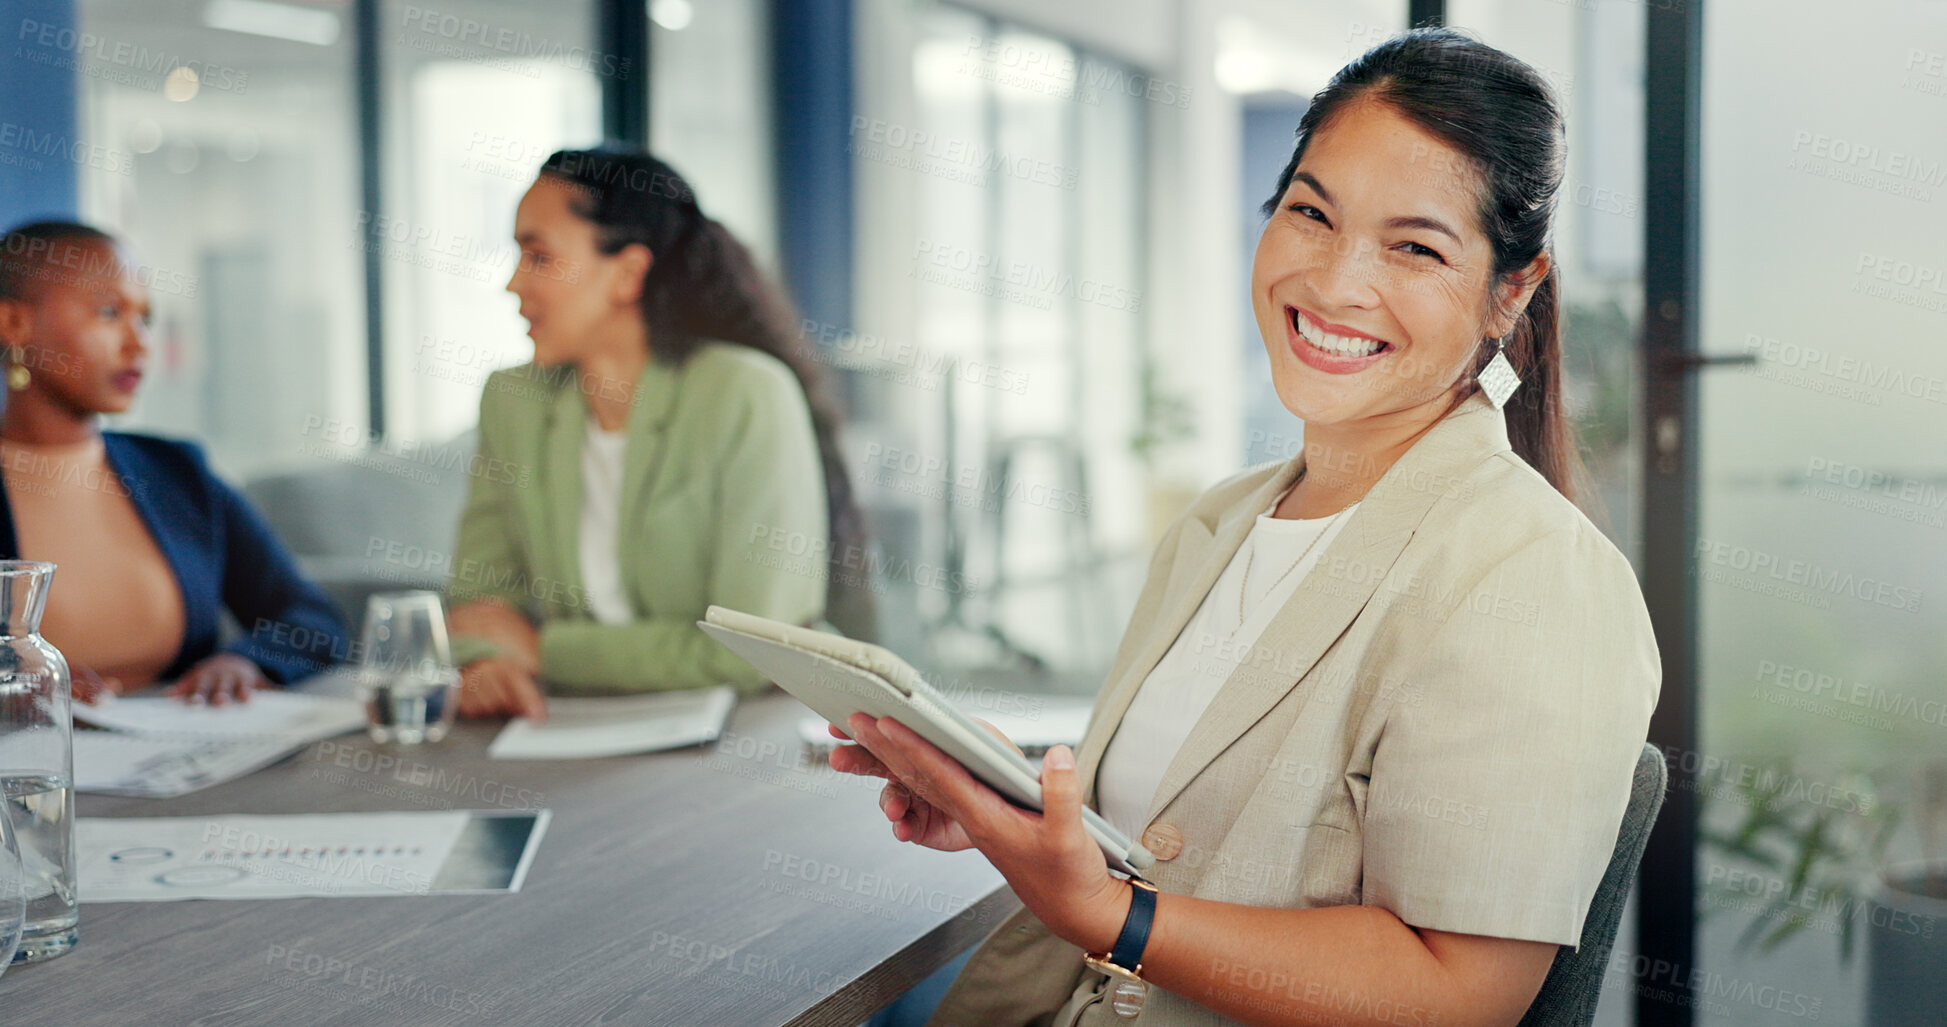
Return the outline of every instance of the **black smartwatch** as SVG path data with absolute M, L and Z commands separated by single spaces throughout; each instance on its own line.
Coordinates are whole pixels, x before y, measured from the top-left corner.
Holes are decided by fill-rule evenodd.
M 1102 955 L 1085 953 L 1084 962 L 1091 969 L 1108 976 L 1111 980 L 1110 1005 L 1119 1017 L 1133 1018 L 1139 1015 L 1145 1002 L 1148 986 L 1141 976 L 1141 958 L 1145 949 L 1154 919 L 1158 890 L 1154 885 L 1133 875 L 1128 880 L 1132 887 L 1131 905 L 1121 931 L 1110 952 Z

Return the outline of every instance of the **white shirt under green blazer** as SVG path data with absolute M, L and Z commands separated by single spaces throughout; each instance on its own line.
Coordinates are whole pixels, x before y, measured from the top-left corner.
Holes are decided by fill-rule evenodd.
M 1645 604 L 1630 562 L 1585 516 L 1510 448 L 1504 416 L 1477 391 L 1426 432 L 1373 486 L 1252 648 L 1232 653 L 1216 639 L 1182 639 L 1236 665 L 1163 774 L 1141 837 L 1160 857 L 1146 876 L 1164 891 L 1268 908 L 1380 905 L 1416 927 L 1576 945 L 1591 898 L 1611 856 L 1660 684 L 1660 659 Z M 1164 534 L 1077 756 L 1086 801 L 1093 801 L 1100 759 L 1134 695 L 1180 634 L 1262 511 L 1303 470 L 1303 455 L 1233 477 L 1203 494 Z M 1078 949 L 1056 937 L 1024 908 L 991 933 L 937 1007 L 931 1027 L 1120 1024 Z M 1202 1025 L 1234 1022 L 1180 996 L 1152 987 L 1140 1025 Z M 1304 982 L 1304 967 L 1290 967 L 1284 980 Z
M 711 341 L 679 363 L 651 360 L 638 379 L 626 428 L 616 537 L 620 582 L 633 618 L 624 624 L 602 623 L 594 615 L 581 574 L 582 455 L 590 416 L 582 390 L 597 387 L 569 373 L 535 374 L 529 366 L 500 371 L 488 378 L 481 403 L 478 450 L 447 589 L 453 603 L 493 596 L 529 612 L 539 623 L 542 675 L 554 692 L 619 693 L 730 684 L 748 690 L 766 687 L 766 678 L 694 626 L 712 603 L 794 623 L 821 622 L 829 572 L 828 515 L 823 470 L 809 409 L 799 382 L 784 362 L 747 346 Z M 456 638 L 456 659 L 463 663 L 494 652 L 487 639 Z

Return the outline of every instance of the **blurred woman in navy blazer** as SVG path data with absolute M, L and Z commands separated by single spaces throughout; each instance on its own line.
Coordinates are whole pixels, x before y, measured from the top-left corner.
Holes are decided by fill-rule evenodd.
M 200 448 L 190 442 L 100 430 L 100 415 L 128 410 L 143 374 L 150 309 L 143 277 L 106 233 L 71 222 L 40 222 L 15 228 L 0 241 L 0 342 L 3 346 L 7 396 L 0 431 L 0 557 L 45 560 L 58 565 L 41 633 L 69 658 L 76 697 L 86 700 L 171 680 L 174 694 L 189 701 L 245 700 L 254 688 L 301 679 L 346 656 L 345 625 L 322 591 L 306 579 L 263 519 L 212 472 Z M 218 607 L 228 607 L 245 634 L 231 645 L 218 649 Z

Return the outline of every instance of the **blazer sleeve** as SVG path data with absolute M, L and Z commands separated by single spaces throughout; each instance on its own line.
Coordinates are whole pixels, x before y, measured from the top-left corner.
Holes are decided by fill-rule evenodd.
M 471 474 L 467 498 L 458 527 L 447 589 L 448 609 L 479 599 L 496 599 L 525 612 L 529 602 L 519 585 L 529 575 L 521 540 L 527 537 L 518 517 L 518 489 L 535 485 L 503 475 Z M 506 457 L 502 435 L 509 429 L 513 412 L 498 400 L 514 392 L 510 382 L 489 380 L 481 401 L 474 466 L 495 466 Z M 452 641 L 454 663 L 461 666 L 496 655 L 500 649 L 490 640 L 475 636 L 455 635 Z M 517 370 L 495 372 L 494 378 L 522 373 Z
M 1578 525 L 1524 543 L 1455 593 L 1459 599 L 1405 673 L 1401 692 L 1415 695 L 1387 712 L 1370 765 L 1363 810 L 1364 854 L 1362 902 L 1383 907 L 1417 927 L 1577 946 L 1590 902 L 1612 853 L 1660 684 L 1660 659 L 1640 589 L 1628 561 L 1592 526 Z
M 827 500 L 822 465 L 807 403 L 796 379 L 783 365 L 735 379 L 738 388 L 721 399 L 730 409 L 714 490 L 715 521 L 697 526 L 696 544 L 711 547 L 707 602 L 791 623 L 808 624 L 822 617 L 829 573 Z M 580 690 L 621 693 L 681 689 L 727 684 L 749 692 L 769 684 L 762 674 L 695 627 L 703 609 L 657 614 L 631 623 L 612 625 L 581 618 L 552 619 L 541 627 L 542 672 L 550 680 Z M 758 540 L 805 539 L 800 551 L 817 555 L 774 561 Z
M 349 642 L 342 617 L 322 590 L 302 574 L 296 561 L 250 502 L 214 475 L 199 448 L 188 448 L 212 502 L 222 541 L 222 601 L 245 631 L 243 636 L 224 649 L 253 661 L 275 682 L 287 684 L 309 677 L 349 657 Z

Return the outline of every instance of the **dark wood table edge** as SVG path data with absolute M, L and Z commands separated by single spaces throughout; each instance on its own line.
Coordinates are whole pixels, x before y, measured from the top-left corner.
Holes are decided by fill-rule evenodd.
M 1022 906 L 1010 888 L 1003 883 L 965 911 L 909 943 L 905 947 L 790 1020 L 784 1027 L 857 1027 L 932 974 L 986 938 L 1000 923 Z

